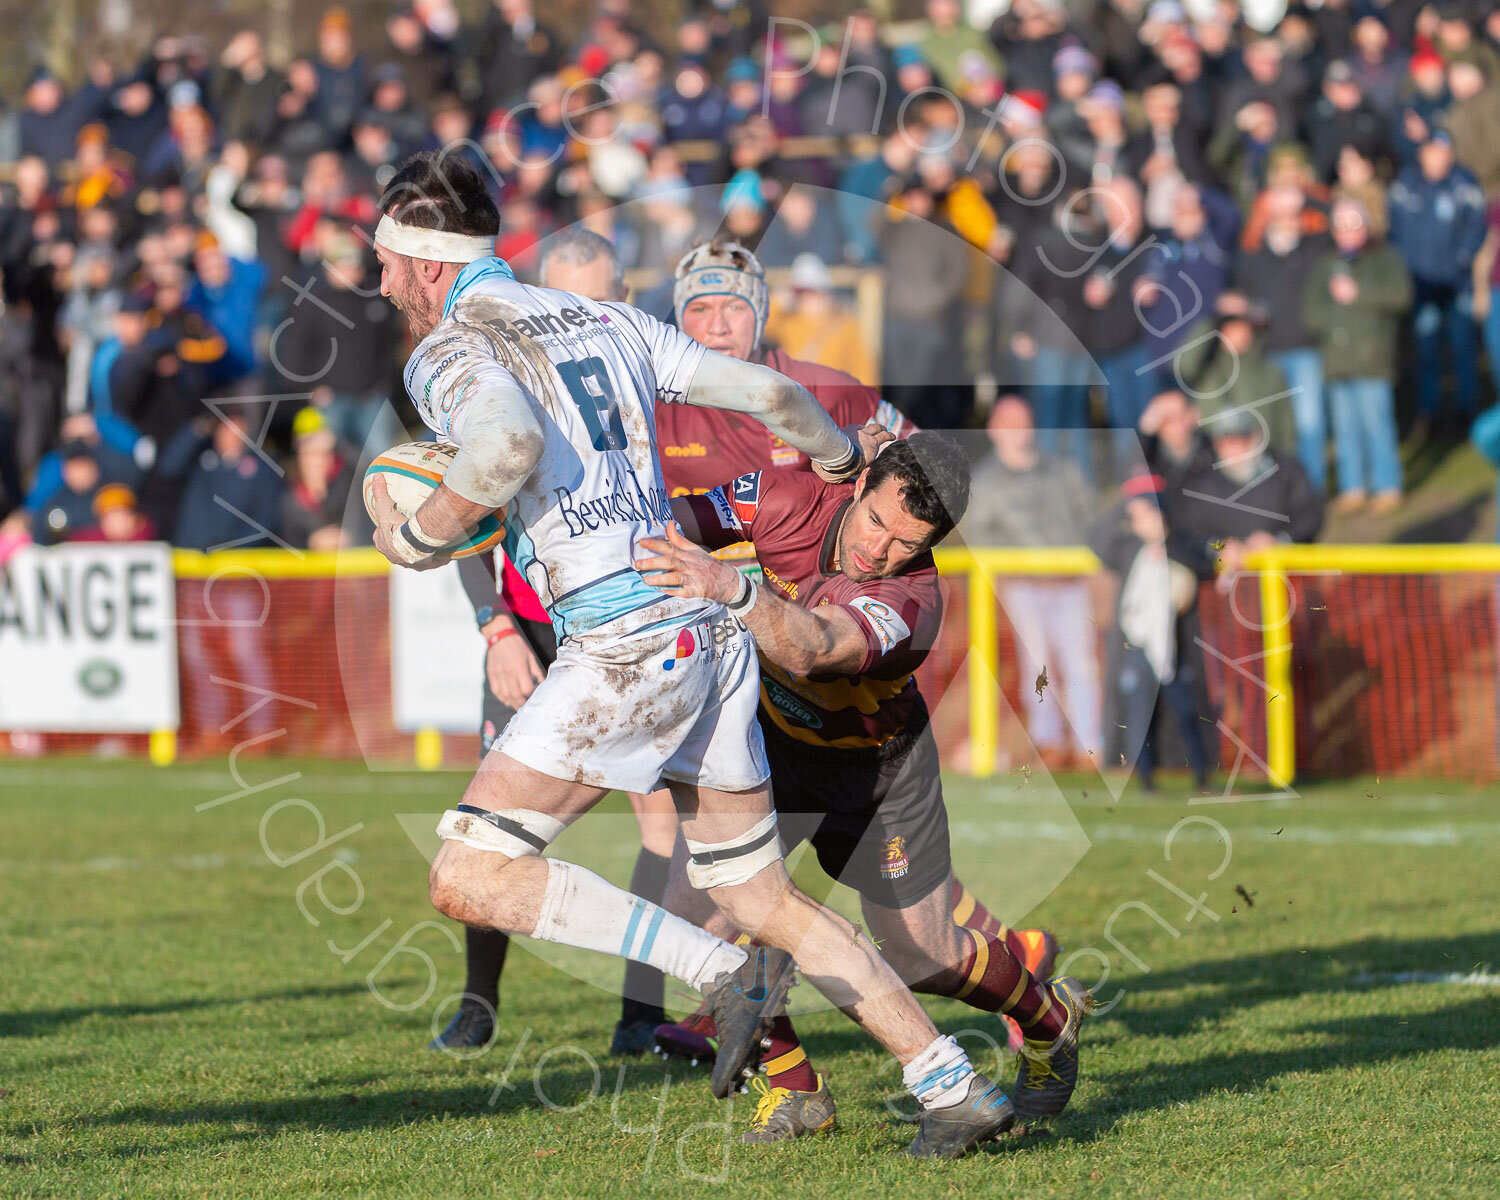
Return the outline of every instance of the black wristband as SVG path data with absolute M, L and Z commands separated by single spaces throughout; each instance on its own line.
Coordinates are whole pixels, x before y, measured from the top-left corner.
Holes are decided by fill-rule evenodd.
M 437 554 L 445 548 L 443 543 L 433 543 L 413 530 L 412 524 L 410 519 L 399 528 L 402 535 L 412 547 L 429 555 Z

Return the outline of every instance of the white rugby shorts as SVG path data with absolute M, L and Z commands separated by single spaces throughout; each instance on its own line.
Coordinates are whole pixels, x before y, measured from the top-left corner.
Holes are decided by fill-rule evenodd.
M 542 682 L 503 729 L 492 748 L 544 774 L 597 787 L 649 794 L 670 779 L 723 791 L 748 791 L 765 783 L 770 771 L 756 714 L 759 701 L 759 668 L 753 637 L 721 607 L 691 625 L 584 651 L 565 641 Z

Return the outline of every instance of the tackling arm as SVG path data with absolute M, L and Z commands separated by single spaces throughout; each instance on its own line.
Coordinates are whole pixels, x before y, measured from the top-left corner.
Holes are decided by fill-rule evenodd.
M 851 615 L 842 606 L 830 605 L 812 611 L 785 599 L 772 588 L 758 588 L 731 565 L 716 559 L 686 538 L 675 526 L 668 526 L 666 539 L 644 538 L 639 546 L 654 557 L 637 559 L 635 566 L 649 584 L 670 595 L 705 598 L 733 606 L 730 611 L 751 631 L 761 652 L 773 663 L 796 676 L 854 674 L 866 661 L 868 642 Z
M 683 398 L 688 404 L 751 415 L 793 447 L 810 455 L 820 476 L 838 481 L 854 476 L 863 465 L 858 449 L 806 388 L 772 369 L 709 351 L 703 357 Z

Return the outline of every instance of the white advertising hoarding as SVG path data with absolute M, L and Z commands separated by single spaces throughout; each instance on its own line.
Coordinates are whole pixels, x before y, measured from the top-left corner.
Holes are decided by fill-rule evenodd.
M 88 544 L 18 549 L 0 568 L 0 729 L 33 731 L 144 732 L 177 728 L 179 721 L 174 579 L 170 546 L 160 543 Z
M 391 654 L 392 707 L 395 726 L 406 733 L 427 728 L 449 733 L 478 733 L 481 716 L 485 644 L 475 625 L 474 610 L 467 597 L 456 562 L 423 573 L 394 567 L 390 574 Z

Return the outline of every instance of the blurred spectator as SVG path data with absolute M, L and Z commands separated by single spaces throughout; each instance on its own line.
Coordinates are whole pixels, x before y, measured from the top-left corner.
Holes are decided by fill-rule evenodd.
M 833 280 L 825 263 L 816 254 L 803 253 L 793 261 L 789 281 L 791 306 L 773 304 L 765 335 L 792 357 L 846 372 L 868 385 L 876 382 L 875 364 L 854 316 L 844 308 L 835 295 Z
M 919 427 L 938 429 L 961 428 L 972 400 L 960 382 L 967 376 L 958 360 L 961 349 L 960 324 L 970 253 L 960 237 L 938 217 L 936 200 L 919 179 L 907 179 L 884 214 L 879 243 L 888 277 L 900 281 L 900 286 L 885 289 L 882 383 L 885 397 Z
M 1284 375 L 1266 353 L 1263 335 L 1269 320 L 1264 310 L 1252 305 L 1243 293 L 1227 290 L 1218 297 L 1215 314 L 1193 325 L 1176 360 L 1176 373 L 1186 392 L 1195 399 L 1205 422 L 1211 426 L 1216 414 L 1239 409 L 1255 412 L 1265 421 L 1270 447 L 1286 456 L 1296 452 L 1295 424 Z
M 341 449 L 338 438 L 320 410 L 310 407 L 298 411 L 292 425 L 292 441 L 295 458 L 295 475 L 285 494 L 282 531 L 287 543 L 297 549 L 334 550 L 353 544 L 358 528 L 345 528 L 346 517 L 352 526 L 362 526 L 363 505 L 350 505 L 350 499 L 359 482 L 356 476 L 357 456 Z
M 277 471 L 255 452 L 249 412 L 240 407 L 223 407 L 217 419 L 199 417 L 184 425 L 163 448 L 156 464 L 155 479 L 169 486 L 176 498 L 172 540 L 174 546 L 202 550 L 276 545 L 283 527 L 285 483 Z
M 45 67 L 37 67 L 26 82 L 19 122 L 19 150 L 22 155 L 36 155 L 52 166 L 68 158 L 81 128 L 95 116 L 101 100 L 93 86 L 87 86 L 70 97 L 54 74 Z
M 1345 61 L 1349 67 L 1352 79 L 1371 108 L 1388 122 L 1398 106 L 1407 61 L 1404 53 L 1394 48 L 1386 16 L 1377 8 L 1361 12 L 1352 32 L 1353 51 Z
M 251 373 L 256 365 L 254 338 L 258 299 L 266 283 L 266 272 L 263 264 L 230 258 L 214 235 L 206 230 L 198 235 L 194 256 L 195 275 L 187 301 L 189 307 L 199 313 L 215 331 L 221 331 L 225 341 L 225 355 L 218 376 L 218 381 L 234 381 Z
M 996 74 L 1003 77 L 1005 68 L 1002 58 L 988 38 L 962 20 L 962 10 L 959 0 L 925 0 L 926 23 L 918 42 L 923 59 L 930 67 L 939 84 L 953 90 L 958 89 L 968 58 L 976 59 Z
M 1376 175 L 1375 164 L 1352 145 L 1345 145 L 1339 155 L 1336 184 L 1331 191 L 1331 199 L 1335 201 L 1347 199 L 1355 202 L 1366 211 L 1370 237 L 1375 240 L 1385 239 L 1389 228 L 1388 197 L 1385 185 Z
M 1500 286 L 1500 197 L 1490 204 L 1487 214 L 1487 232 L 1472 267 L 1473 309 L 1475 318 L 1480 324 L 1493 377 L 1496 394 L 1500 396 L 1500 306 L 1495 303 L 1495 292 Z
M 1390 512 L 1401 503 L 1402 475 L 1394 416 L 1394 385 L 1400 321 L 1413 300 L 1411 281 L 1399 254 L 1388 245 L 1370 242 L 1367 211 L 1354 199 L 1338 200 L 1333 210 L 1333 237 L 1337 247 L 1311 270 L 1303 296 L 1303 321 L 1319 337 L 1333 426 L 1340 494 L 1336 503 L 1341 512 L 1358 510 L 1373 491 L 1376 512 Z
M 1086 203 L 1067 203 L 1051 210 L 1053 223 L 1026 246 L 1016 248 L 1011 261 L 1012 279 L 1002 281 L 996 292 L 995 349 L 1008 354 L 1034 412 L 1040 448 L 1046 453 L 1070 457 L 1083 477 L 1092 478 L 1092 449 L 1089 436 L 1089 390 L 1096 371 L 1075 330 L 1086 330 L 1088 312 L 1084 292 L 1092 277 L 1085 277 L 1102 237 Z M 994 364 L 998 378 L 1007 378 L 1003 357 Z
M 37 544 L 45 546 L 66 541 L 90 524 L 93 518 L 93 501 L 102 479 L 99 463 L 91 446 L 84 441 L 77 440 L 65 443 L 60 452 L 60 485 L 40 500 L 32 527 L 32 537 Z
M 1140 317 L 1147 332 L 1147 348 L 1150 360 L 1158 363 L 1156 378 L 1164 383 L 1171 377 L 1171 364 L 1161 362 L 1182 344 L 1191 314 L 1212 308 L 1220 292 L 1227 286 L 1237 221 L 1231 204 L 1221 193 L 1186 184 L 1175 192 L 1170 227 L 1157 239 L 1143 288 L 1137 295 Z
M 1081 239 L 1090 251 L 1087 276 L 1082 281 L 1081 299 L 1086 309 L 1083 339 L 1104 377 L 1107 416 L 1117 461 L 1135 463 L 1138 452 L 1134 431 L 1152 395 L 1154 374 L 1136 303 L 1149 256 L 1144 250 L 1141 193 L 1133 181 L 1125 176 L 1117 176 L 1096 186 L 1093 234 Z
M 825 203 L 820 189 L 794 187 L 783 199 L 757 250 L 757 257 L 769 268 L 790 266 L 800 255 L 811 255 L 823 260 L 831 259 L 837 261 L 842 258 L 843 238 L 833 206 Z
M 1097 641 L 1088 580 L 1076 578 L 1022 580 L 1013 578 L 1001 584 L 999 595 L 1018 642 L 1020 676 L 1029 682 L 1050 666 L 1050 690 L 1036 705 L 1023 706 L 1032 745 L 1048 756 L 1071 754 L 1078 765 L 1099 765 L 1102 748 L 1101 705 Z M 978 546 L 1060 547 L 1083 544 L 1094 513 L 1092 491 L 1074 463 L 1039 452 L 1031 410 L 1022 398 L 1013 394 L 999 397 L 987 423 L 991 451 L 974 468 L 970 507 L 959 530 L 967 544 Z
M 268 66 L 261 36 L 256 30 L 244 29 L 235 34 L 225 47 L 210 83 L 210 92 L 220 127 L 226 138 L 259 144 L 265 141 L 274 126 L 276 101 L 283 84 L 283 77 Z
M 551 29 L 537 20 L 532 0 L 492 0 L 481 25 L 475 59 L 480 71 L 480 97 L 482 109 L 487 111 L 519 103 L 534 80 L 555 70 L 561 60 L 563 46 Z
M 1172 82 L 1160 82 L 1144 90 L 1142 98 L 1146 127 L 1132 136 L 1126 146 L 1125 165 L 1130 175 L 1140 181 L 1144 189 L 1144 207 L 1149 224 L 1160 227 L 1169 224 L 1173 193 L 1183 182 L 1206 186 L 1213 182 L 1196 129 L 1183 121 L 1181 90 Z
M 1116 604 L 1109 659 L 1111 706 L 1124 733 L 1107 746 L 1108 761 L 1133 765 L 1140 784 L 1147 792 L 1155 790 L 1163 707 L 1172 711 L 1197 790 L 1206 787 L 1211 767 L 1203 729 L 1210 709 L 1206 699 L 1196 609 L 1199 577 L 1209 574 L 1208 560 L 1193 542 L 1168 523 L 1163 509 L 1160 478 L 1140 474 L 1125 482 L 1119 503 L 1095 528 L 1089 542 L 1116 585 Z
M 1346 61 L 1336 61 L 1328 66 L 1323 81 L 1322 96 L 1314 105 L 1307 121 L 1313 162 L 1320 178 L 1332 178 L 1341 150 L 1351 144 L 1365 157 L 1377 161 L 1387 155 L 1387 132 L 1389 120 L 1373 107 L 1363 92 L 1351 66 Z
M 1447 88 L 1446 66 L 1441 56 L 1429 48 L 1412 55 L 1409 64 L 1411 86 L 1403 95 L 1392 126 L 1392 141 L 1399 165 L 1405 167 L 1415 162 L 1417 147 L 1426 142 L 1432 134 L 1446 126 L 1446 111 L 1451 101 Z
M 1403 170 L 1390 191 L 1390 243 L 1401 253 L 1413 282 L 1413 310 L 1418 404 L 1421 424 L 1429 428 L 1445 423 L 1442 400 L 1445 341 L 1455 384 L 1454 424 L 1465 429 L 1478 407 L 1478 347 L 1472 307 L 1472 264 L 1485 236 L 1485 202 L 1474 174 L 1456 164 L 1450 136 L 1438 130 L 1418 150 L 1418 163 Z
M 324 408 L 328 423 L 340 440 L 362 449 L 368 442 L 381 449 L 403 439 L 400 425 L 392 416 L 389 402 L 397 365 L 395 357 L 400 345 L 400 314 L 376 292 L 380 279 L 370 270 L 369 257 L 354 238 L 340 234 L 328 242 L 326 262 L 313 273 L 310 285 L 271 337 L 268 392 L 296 392 L 314 388 L 313 403 Z
M 1316 336 L 1304 320 L 1301 301 L 1310 272 L 1332 247 L 1323 233 L 1307 233 L 1305 194 L 1297 187 L 1276 187 L 1265 196 L 1265 225 L 1258 244 L 1246 248 L 1235 270 L 1235 284 L 1267 314 L 1264 348 L 1291 391 L 1290 406 L 1295 428 L 1297 455 L 1316 493 L 1322 495 L 1326 486 L 1327 426 L 1322 363 Z
M 67 540 L 82 542 L 140 542 L 156 540 L 158 535 L 153 523 L 139 511 L 136 495 L 129 486 L 119 483 L 108 483 L 99 488 L 94 497 L 92 507 L 96 521 L 72 534 Z
M 1489 71 L 1478 61 L 1457 58 L 1448 67 L 1448 80 L 1452 101 L 1447 114 L 1447 125 L 1458 160 L 1474 173 L 1488 198 L 1500 194 L 1500 139 L 1494 135 L 1500 127 L 1500 87 L 1496 84 L 1497 72 Z
M 310 108 L 313 117 L 329 134 L 332 145 L 342 141 L 341 133 L 348 130 L 368 91 L 364 64 L 356 49 L 351 15 L 344 7 L 335 5 L 325 10 L 317 28 L 314 67 L 318 84 Z
M 1181 391 L 1169 390 L 1154 396 L 1139 419 L 1138 432 L 1147 472 L 1162 479 L 1164 491 L 1170 495 L 1178 492 L 1184 479 L 1213 464 L 1213 449 L 1200 428 L 1200 411 Z
M 1172 523 L 1194 552 L 1208 561 L 1218 561 L 1223 570 L 1219 578 L 1221 590 L 1229 590 L 1246 554 L 1279 542 L 1309 542 L 1315 538 L 1323 522 L 1323 499 L 1314 493 L 1296 458 L 1270 448 L 1265 420 L 1255 410 L 1229 409 L 1203 420 L 1212 448 L 1211 456 L 1183 476 L 1177 488 L 1165 494 Z

